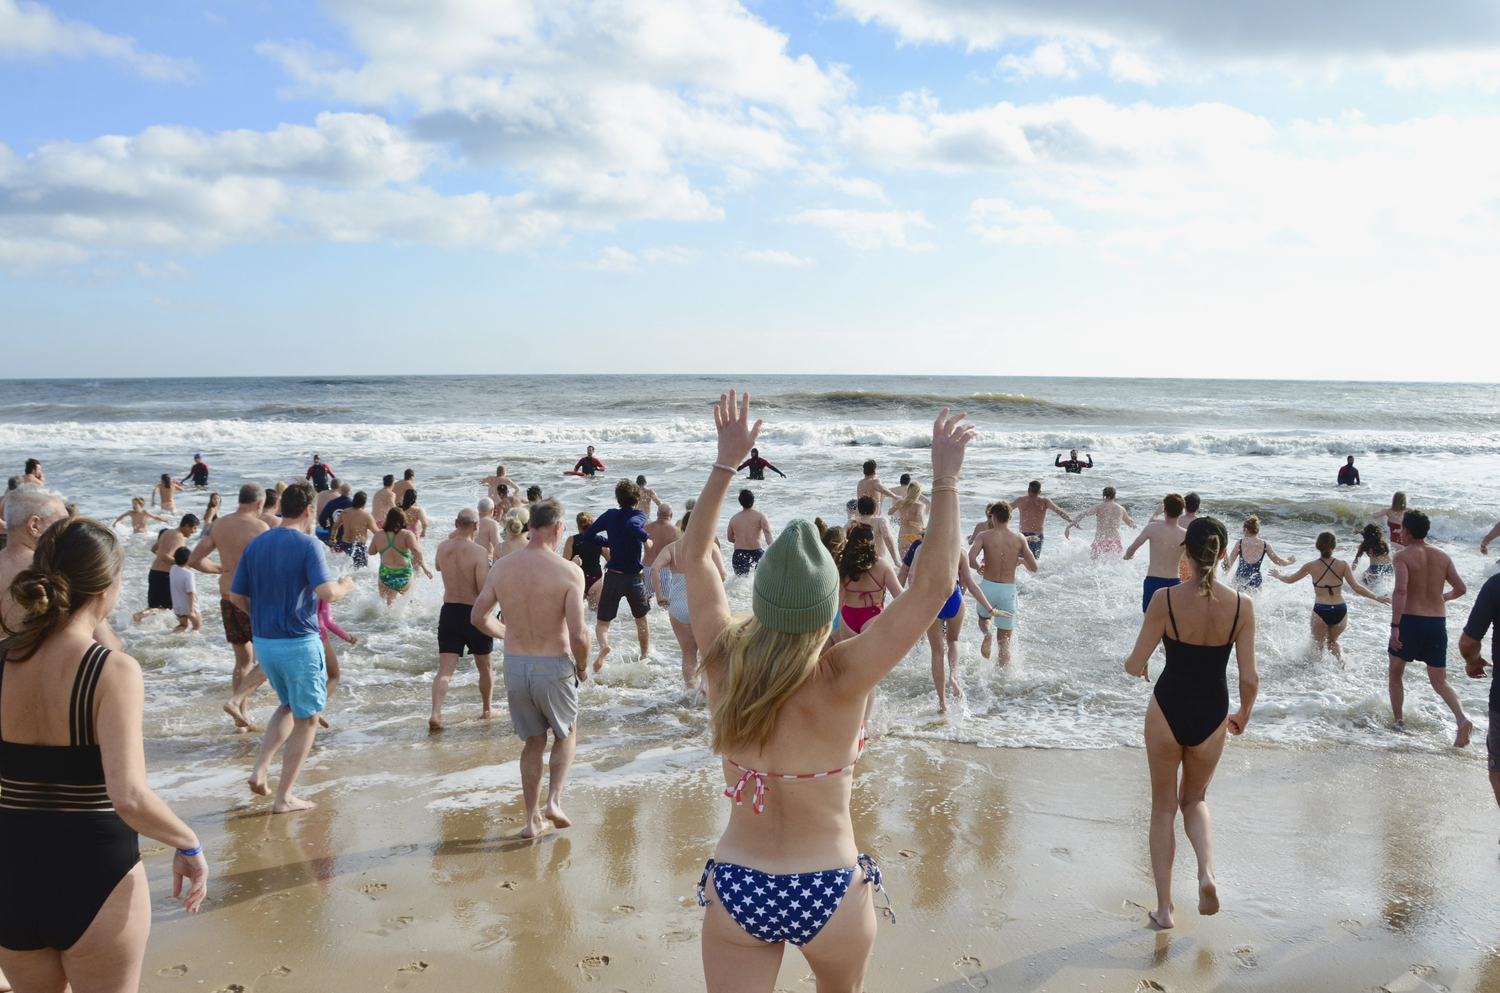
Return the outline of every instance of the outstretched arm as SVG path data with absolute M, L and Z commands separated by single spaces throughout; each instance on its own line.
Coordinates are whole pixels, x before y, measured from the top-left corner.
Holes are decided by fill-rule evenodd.
M 1073 519 L 1057 505 L 1052 500 L 1047 499 L 1045 503 L 1045 509 L 1052 511 L 1069 523 L 1073 523 Z
M 164 523 L 169 523 L 167 519 L 156 514 L 148 511 L 148 516 L 154 519 L 159 522 Z
M 1296 573 L 1289 575 L 1284 575 L 1273 570 L 1269 573 L 1272 577 L 1286 584 L 1294 584 L 1309 575 L 1313 561 L 1303 565 Z
M 1136 552 L 1148 539 L 1148 535 L 1146 531 L 1142 531 L 1126 550 L 1123 557 L 1126 560 L 1131 560 Z
M 1490 543 L 1500 536 L 1500 523 L 1497 523 L 1482 539 L 1480 545 L 1481 554 L 1488 554 L 1488 547 Z
M 714 412 L 718 440 L 717 459 L 700 494 L 680 548 L 683 574 L 686 580 L 689 610 L 694 637 L 700 646 L 712 646 L 731 618 L 725 589 L 712 562 L 711 552 L 728 487 L 736 475 L 729 467 L 737 465 L 747 456 L 762 427 L 762 420 L 750 421 L 749 393 L 740 396 L 732 389 L 728 394 L 722 394 Z
M 1286 566 L 1296 563 L 1296 556 L 1291 556 L 1284 558 L 1278 555 L 1270 545 L 1266 542 L 1265 547 L 1265 554 L 1278 566 Z
M 1344 564 L 1338 571 L 1341 576 L 1356 593 L 1365 598 L 1386 604 L 1390 604 L 1390 598 L 1374 593 L 1361 584 L 1355 577 L 1352 568 Z
M 786 478 L 786 474 L 769 462 L 765 462 L 765 466 L 775 472 L 783 478 Z

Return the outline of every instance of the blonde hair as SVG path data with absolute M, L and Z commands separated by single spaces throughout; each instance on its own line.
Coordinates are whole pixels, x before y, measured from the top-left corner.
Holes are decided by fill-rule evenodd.
M 913 481 L 908 484 L 906 496 L 901 501 L 900 506 L 904 509 L 909 508 L 917 504 L 923 491 L 920 483 Z
M 1252 535 L 1258 535 L 1260 530 L 1260 520 L 1257 515 L 1252 515 L 1244 521 L 1243 529 Z
M 1407 510 L 1407 498 L 1404 491 L 1398 491 L 1393 495 L 1391 507 L 1392 510 Z
M 509 511 L 505 516 L 503 526 L 505 533 L 512 537 L 517 537 L 526 531 L 530 518 L 530 513 L 528 507 L 517 507 Z
M 745 746 L 764 747 L 772 734 L 780 709 L 816 670 L 822 648 L 831 632 L 831 623 L 801 634 L 778 632 L 761 624 L 752 614 L 732 618 L 702 658 L 699 672 L 718 667 L 724 678 L 710 721 L 713 751 L 725 756 Z
M 138 504 L 144 506 L 147 502 L 147 498 L 143 496 L 135 496 L 130 499 L 133 506 Z

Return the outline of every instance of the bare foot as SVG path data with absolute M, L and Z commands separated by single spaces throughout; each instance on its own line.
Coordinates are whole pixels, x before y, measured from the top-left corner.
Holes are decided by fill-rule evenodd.
M 237 727 L 241 732 L 250 730 L 251 726 L 243 712 L 235 702 L 233 697 L 222 705 L 222 709 L 231 717 Z
M 438 716 L 433 716 L 429 718 L 429 731 L 432 732 L 443 731 L 443 724 L 441 718 Z
M 1211 875 L 1200 881 L 1200 894 L 1199 915 L 1210 916 L 1218 913 L 1220 908 L 1216 885 Z
M 533 839 L 549 832 L 553 829 L 550 822 L 543 818 L 536 824 L 528 822 L 527 826 L 523 829 L 520 835 L 523 839 Z
M 956 699 L 964 696 L 962 689 L 955 677 L 950 677 L 948 681 L 948 685 L 953 695 Z
M 1164 930 L 1171 929 L 1175 926 L 1170 911 L 1161 914 L 1158 910 L 1152 910 L 1148 915 L 1153 923 L 1159 928 Z
M 479 716 L 479 719 L 484 720 L 492 719 L 493 713 L 491 709 L 484 709 Z
M 318 716 L 318 719 L 320 727 L 326 729 L 332 727 L 324 715 L 320 712 Z
M 1400 732 L 1404 732 L 1405 728 L 1404 721 L 1402 718 L 1396 718 L 1393 726 L 1395 731 Z
M 560 805 L 553 803 L 549 803 L 543 809 L 542 814 L 545 818 L 553 823 L 557 828 L 566 828 L 571 826 L 571 821 L 564 813 Z
M 940 698 L 938 702 L 939 706 L 938 711 L 939 714 L 947 714 L 947 707 L 945 699 Z
M 252 793 L 263 796 L 269 796 L 271 792 L 265 779 L 252 775 L 247 782 L 247 784 Z
M 1454 747 L 1462 748 L 1468 746 L 1473 728 L 1473 722 L 1466 720 L 1458 729 L 1454 744 Z
M 613 650 L 609 647 L 602 647 L 592 666 L 593 672 L 597 673 L 601 671 L 604 660 L 607 655 Z
M 986 632 L 982 641 L 980 650 L 982 657 L 989 660 L 993 641 L 993 634 Z
M 272 810 L 273 814 L 279 814 L 312 809 L 318 806 L 314 802 L 288 795 L 285 801 L 278 801 L 273 804 Z

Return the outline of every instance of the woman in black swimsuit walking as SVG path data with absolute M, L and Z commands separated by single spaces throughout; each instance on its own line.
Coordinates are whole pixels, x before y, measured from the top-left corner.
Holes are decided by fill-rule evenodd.
M 1215 580 L 1215 568 L 1227 544 L 1227 532 L 1219 520 L 1200 516 L 1189 525 L 1184 542 L 1192 571 L 1192 582 L 1174 589 L 1158 589 L 1149 604 L 1135 648 L 1124 666 L 1129 674 L 1149 680 L 1147 664 L 1158 643 L 1163 646 L 1166 661 L 1147 710 L 1144 733 L 1152 786 L 1150 850 L 1158 904 L 1149 916 L 1162 929 L 1174 927 L 1171 881 L 1175 849 L 1175 819 L 1180 806 L 1186 833 L 1198 859 L 1199 914 L 1212 915 L 1220 910 L 1213 870 L 1212 824 L 1205 793 L 1218 764 L 1228 733 L 1243 734 L 1260 685 L 1255 663 L 1255 617 L 1253 600 Z M 1238 661 L 1240 709 L 1230 714 L 1226 670 L 1231 648 Z
M 143 681 L 137 660 L 96 644 L 92 634 L 118 600 L 123 552 L 112 530 L 89 518 L 59 520 L 41 536 L 32 567 L 17 574 L 8 591 L 25 615 L 18 632 L 0 642 L 0 834 L 0 850 L 8 853 L 0 867 L 0 965 L 19 990 L 136 991 L 151 920 L 151 903 L 136 832 L 179 849 L 173 861 L 174 897 L 190 882 L 182 904 L 194 913 L 206 894 L 207 864 L 197 837 L 147 785 L 142 736 Z

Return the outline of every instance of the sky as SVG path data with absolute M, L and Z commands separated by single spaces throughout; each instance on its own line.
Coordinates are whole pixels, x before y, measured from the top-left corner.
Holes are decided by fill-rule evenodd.
M 101 3 L 0 0 L 0 352 L 6 377 L 468 373 L 810 372 L 1494 381 L 1500 257 L 1500 4 L 1468 0 L 1437 3 L 1180 0 L 311 0 Z

